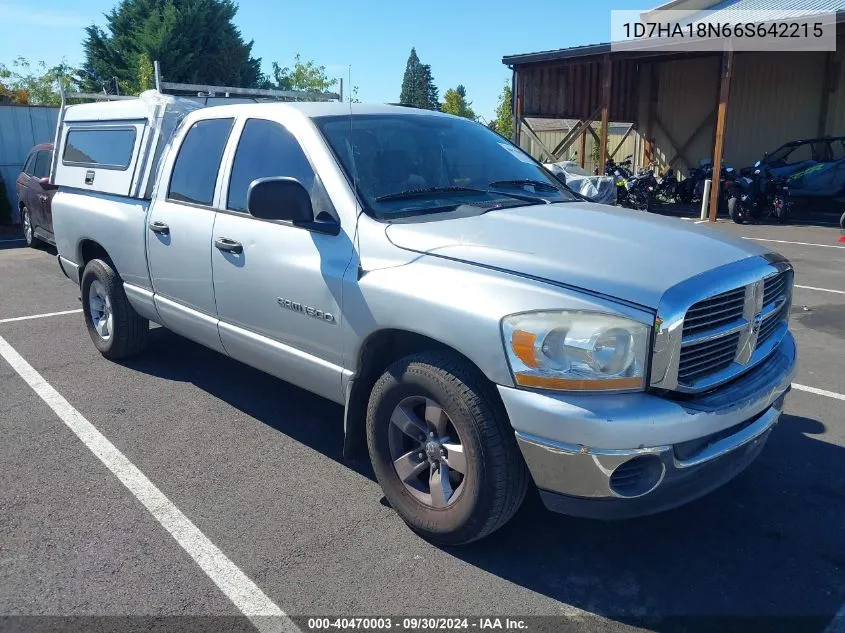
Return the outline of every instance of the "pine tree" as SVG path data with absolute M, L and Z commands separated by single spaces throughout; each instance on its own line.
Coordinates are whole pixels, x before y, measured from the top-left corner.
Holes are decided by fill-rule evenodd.
M 415 48 L 412 48 L 406 65 L 406 69 L 403 77 L 401 91 L 399 100 L 402 104 L 420 107 L 420 87 L 422 79 L 422 66 L 416 52 Z
M 440 110 L 439 95 L 439 91 L 433 80 L 430 65 L 426 64 L 423 67 L 423 78 L 425 102 L 424 108 L 432 110 Z
M 261 60 L 251 56 L 253 42 L 245 42 L 233 21 L 238 8 L 233 0 L 122 0 L 106 16 L 106 31 L 94 25 L 87 27 L 87 36 L 83 44 L 85 56 L 83 80 L 88 91 L 99 92 L 117 76 L 121 92 L 137 93 L 147 82 L 149 60 L 160 60 L 165 80 L 178 82 L 253 87 L 260 85 L 264 79 L 260 70 Z
M 430 66 L 421 63 L 415 49 L 412 47 L 406 66 L 400 94 L 400 103 L 418 108 L 435 110 L 439 108 L 439 93 L 432 76 Z

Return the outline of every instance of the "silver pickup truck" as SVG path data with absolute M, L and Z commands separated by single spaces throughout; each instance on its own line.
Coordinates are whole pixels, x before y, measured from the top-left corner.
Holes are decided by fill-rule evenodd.
M 530 484 L 535 486 L 549 509 L 585 517 L 620 518 L 656 512 L 687 502 L 727 482 L 757 458 L 779 416 L 795 370 L 796 346 L 788 327 L 794 271 L 784 258 L 749 242 L 674 219 L 588 203 L 570 191 L 521 150 L 482 125 L 447 115 L 401 107 L 318 103 L 271 103 L 192 108 L 171 97 L 147 93 L 138 100 L 67 107 L 58 132 L 52 178 L 60 187 L 53 204 L 59 266 L 81 289 L 84 319 L 95 346 L 110 360 L 140 353 L 152 322 L 344 406 L 345 456 L 367 453 L 387 500 L 411 528 L 437 543 L 464 543 L 483 537 L 504 524 L 518 509 Z

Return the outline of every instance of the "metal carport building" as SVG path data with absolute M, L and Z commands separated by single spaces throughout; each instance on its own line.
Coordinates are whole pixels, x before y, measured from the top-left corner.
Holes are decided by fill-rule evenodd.
M 675 0 L 653 10 L 688 10 L 693 17 L 698 10 L 724 11 L 727 21 L 739 11 L 770 9 L 835 11 L 837 51 L 686 52 L 677 50 L 613 51 L 609 43 L 506 56 L 501 60 L 513 70 L 514 141 L 519 144 L 523 134 L 533 135 L 524 118 L 576 119 L 582 122 L 550 152 L 559 155 L 589 132 L 589 122 L 597 120 L 631 123 L 636 140 L 635 164 L 649 164 L 684 171 L 706 157 L 715 161 L 720 153 L 726 165 L 747 166 L 786 141 L 845 133 L 845 71 L 842 52 L 845 41 L 845 0 L 721 0 Z M 716 219 L 715 197 L 709 215 Z

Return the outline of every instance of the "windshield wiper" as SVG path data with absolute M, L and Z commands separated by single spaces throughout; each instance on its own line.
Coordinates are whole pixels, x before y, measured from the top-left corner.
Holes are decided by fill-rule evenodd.
M 520 187 L 526 185 L 531 185 L 540 190 L 559 192 L 559 188 L 551 183 L 538 180 L 526 179 L 519 179 L 515 180 L 505 180 L 490 182 L 488 187 L 495 188 Z
M 487 193 L 484 189 L 455 186 L 444 186 L 442 187 L 431 187 L 414 189 L 383 195 L 376 198 L 377 203 L 392 200 L 399 200 L 435 196 L 442 193 Z

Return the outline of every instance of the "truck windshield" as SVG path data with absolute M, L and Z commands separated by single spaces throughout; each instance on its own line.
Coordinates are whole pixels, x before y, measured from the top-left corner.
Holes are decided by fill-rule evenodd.
M 357 114 L 314 118 L 315 122 L 339 160 L 350 181 L 354 183 L 367 213 L 377 218 L 405 217 L 452 210 L 463 205 L 469 205 L 481 213 L 487 208 L 500 208 L 540 203 L 573 201 L 577 197 L 529 156 L 502 137 L 478 123 L 456 118 L 416 113 L 400 114 Z

